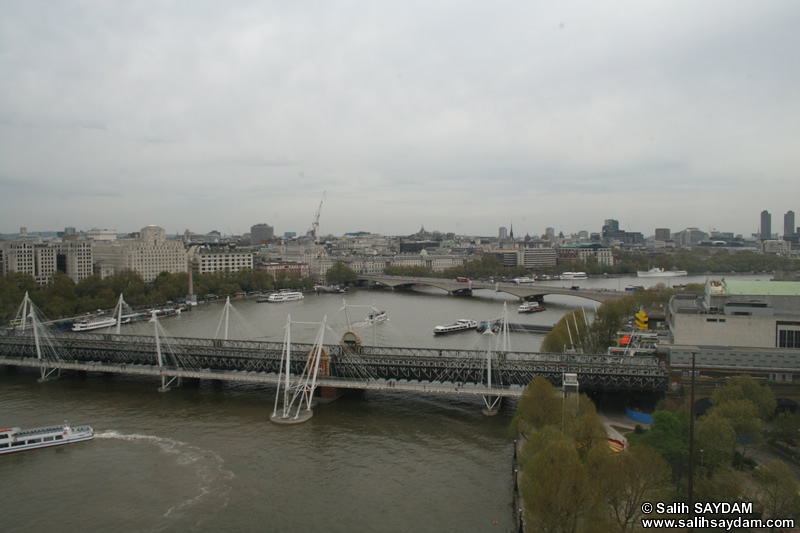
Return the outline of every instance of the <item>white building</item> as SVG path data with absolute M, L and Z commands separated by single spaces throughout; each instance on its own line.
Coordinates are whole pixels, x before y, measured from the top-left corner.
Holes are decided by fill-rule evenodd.
M 688 364 L 694 352 L 699 362 L 758 370 L 763 367 L 765 373 L 776 374 L 800 367 L 800 282 L 784 281 L 728 281 L 724 280 L 707 280 L 704 294 L 700 297 L 684 294 L 674 295 L 669 304 L 669 324 L 671 337 L 670 358 L 672 363 Z
M 192 261 L 192 268 L 194 273 L 198 274 L 202 274 L 221 271 L 236 272 L 245 269 L 252 269 L 254 264 L 253 259 L 253 253 L 248 250 L 243 250 L 223 248 L 221 249 L 199 248 L 194 251 Z
M 152 225 L 142 229 L 139 238 L 121 239 L 114 242 L 96 244 L 93 251 L 95 266 L 95 271 L 101 275 L 111 273 L 118 274 L 125 270 L 132 270 L 140 274 L 144 281 L 149 282 L 154 280 L 161 272 L 178 273 L 188 272 L 187 253 L 181 241 L 166 240 L 165 229 Z
M 2 265 L 2 274 L 6 275 L 10 272 L 21 272 L 30 274 L 39 284 L 43 285 L 49 282 L 53 274 L 57 269 L 57 248 L 43 244 L 39 244 L 18 240 L 0 242 L 0 265 Z

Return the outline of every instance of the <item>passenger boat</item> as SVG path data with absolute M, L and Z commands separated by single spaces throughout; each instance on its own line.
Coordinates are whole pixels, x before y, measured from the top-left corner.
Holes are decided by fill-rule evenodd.
M 382 322 L 387 320 L 388 316 L 386 311 L 378 311 L 367 316 L 365 320 L 366 323 L 370 324 Z
M 478 324 L 475 320 L 467 319 L 459 319 L 453 324 L 436 326 L 433 331 L 435 335 L 439 335 L 469 330 L 477 328 Z
M 0 454 L 10 453 L 38 448 L 60 445 L 93 439 L 93 428 L 86 426 L 72 428 L 66 421 L 64 425 L 44 428 L 25 430 L 16 427 L 0 429 Z
M 531 302 L 525 301 L 519 306 L 518 311 L 520 313 L 530 313 L 544 311 L 547 309 L 536 302 Z
M 279 292 L 270 294 L 267 299 L 268 302 L 280 302 L 295 301 L 304 299 L 303 293 L 298 291 L 281 291 Z
M 535 280 L 531 278 L 527 277 L 518 277 L 520 278 L 515 278 L 511 280 L 511 282 L 519 285 L 522 284 L 531 284 L 535 282 Z
M 117 319 L 113 317 L 107 317 L 103 318 L 93 318 L 79 321 L 72 324 L 71 331 L 85 331 L 115 326 L 117 322 Z M 130 322 L 132 318 L 123 316 L 121 323 L 126 324 Z
M 587 273 L 580 271 L 576 272 L 562 272 L 559 278 L 563 280 L 568 279 L 588 279 Z
M 661 268 L 655 267 L 645 271 L 637 271 L 637 277 L 672 277 L 687 276 L 688 272 L 685 270 L 674 270 L 666 271 Z
M 181 313 L 181 308 L 165 308 L 163 309 L 154 309 L 148 312 L 151 317 L 154 316 L 160 318 L 177 315 Z

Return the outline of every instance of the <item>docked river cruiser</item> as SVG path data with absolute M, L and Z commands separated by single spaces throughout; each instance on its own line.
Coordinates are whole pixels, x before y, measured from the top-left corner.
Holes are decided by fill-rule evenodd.
M 66 421 L 64 425 L 36 429 L 22 430 L 16 427 L 0 429 L 0 454 L 4 454 L 33 449 L 71 443 L 93 439 L 94 435 L 92 427 L 86 426 L 72 428 Z
M 544 311 L 547 309 L 536 302 L 531 302 L 525 301 L 519 306 L 518 311 L 520 313 L 531 313 Z
M 478 324 L 475 320 L 467 319 L 459 319 L 453 324 L 436 326 L 433 331 L 435 335 L 440 335 L 462 331 L 473 330 L 477 328 Z
M 294 291 L 280 291 L 282 292 L 273 293 L 268 296 L 266 302 L 280 302 L 295 301 L 304 299 L 304 296 L 302 292 Z

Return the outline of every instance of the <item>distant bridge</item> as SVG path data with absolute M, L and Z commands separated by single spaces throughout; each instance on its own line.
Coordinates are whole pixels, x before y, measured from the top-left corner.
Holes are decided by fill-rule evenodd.
M 539 284 L 520 284 L 504 282 L 487 282 L 475 280 L 460 282 L 452 279 L 377 275 L 359 275 L 359 281 L 385 286 L 394 289 L 412 289 L 417 286 L 427 286 L 439 288 L 452 294 L 465 295 L 470 295 L 477 290 L 485 290 L 508 293 L 522 299 L 535 299 L 540 300 L 546 295 L 554 294 L 579 297 L 599 302 L 609 299 L 620 299 L 629 292 L 603 289 L 587 289 L 579 288 L 580 280 L 575 280 L 574 288 L 568 288 Z

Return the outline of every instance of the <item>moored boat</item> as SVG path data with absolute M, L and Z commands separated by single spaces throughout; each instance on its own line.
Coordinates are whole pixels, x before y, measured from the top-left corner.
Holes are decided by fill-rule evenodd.
M 458 319 L 454 324 L 436 326 L 433 331 L 435 335 L 439 335 L 474 329 L 476 329 L 478 325 L 477 321 L 469 319 Z
M 511 280 L 511 282 L 519 285 L 522 284 L 531 284 L 535 282 L 536 281 L 532 278 L 526 277 L 519 277 Z
M 537 302 L 531 302 L 525 301 L 519 306 L 518 311 L 520 313 L 530 313 L 544 311 L 547 309 L 543 306 L 542 306 Z
M 672 277 L 687 276 L 688 272 L 685 270 L 672 270 L 666 271 L 662 268 L 655 267 L 645 271 L 637 271 L 637 277 Z
M 92 318 L 78 321 L 72 324 L 71 331 L 86 331 L 115 326 L 117 322 L 117 319 L 113 317 L 107 317 L 103 318 Z M 123 316 L 121 323 L 126 324 L 130 322 L 132 318 Z
M 588 279 L 588 275 L 585 272 L 579 271 L 575 272 L 564 272 L 560 274 L 560 279 L 564 280 L 575 279 Z
M 266 301 L 271 302 L 280 302 L 295 301 L 304 299 L 303 293 L 298 291 L 281 291 L 279 292 L 270 294 Z
M 26 430 L 21 430 L 19 427 L 0 429 L 0 454 L 10 453 L 38 448 L 60 445 L 92 439 L 94 435 L 92 427 L 86 426 L 72 428 L 66 421 L 64 425 Z

